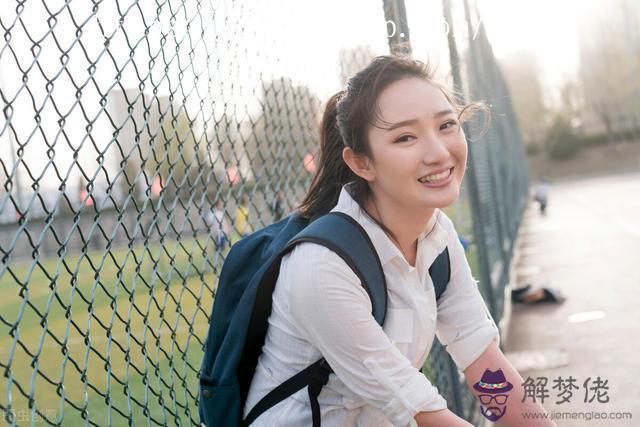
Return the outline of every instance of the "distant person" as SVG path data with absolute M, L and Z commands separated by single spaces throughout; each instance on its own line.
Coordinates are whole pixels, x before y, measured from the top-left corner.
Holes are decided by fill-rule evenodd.
M 246 194 L 241 197 L 241 201 L 240 205 L 236 208 L 235 223 L 235 227 L 236 231 L 241 238 L 247 236 L 251 232 L 251 228 L 249 222 L 249 198 Z
M 470 242 L 468 239 L 461 235 L 459 235 L 458 238 L 465 252 L 467 252 L 468 251 L 470 246 Z
M 275 222 L 279 221 L 282 217 L 284 212 L 283 205 L 284 201 L 283 200 L 283 196 L 282 192 L 278 191 L 273 201 L 271 206 L 271 210 L 273 217 L 273 221 Z
M 550 184 L 547 179 L 543 178 L 540 182 L 536 187 L 535 191 L 534 200 L 539 203 L 539 207 L 541 214 L 545 215 L 548 202 L 548 195 Z
M 205 221 L 212 235 L 216 241 L 217 247 L 217 251 L 223 251 L 229 243 L 229 225 L 227 220 L 225 217 L 225 213 L 222 200 L 217 200 L 214 205 L 214 209 L 209 211 L 205 217 Z

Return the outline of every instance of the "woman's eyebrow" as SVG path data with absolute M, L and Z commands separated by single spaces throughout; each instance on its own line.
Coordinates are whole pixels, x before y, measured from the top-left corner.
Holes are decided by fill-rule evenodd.
M 385 129 L 390 132 L 400 127 L 411 125 L 418 123 L 418 119 L 410 119 L 392 124 L 390 127 L 386 128 Z M 434 118 L 439 118 L 446 115 L 454 113 L 454 111 L 450 109 L 446 109 L 448 110 L 443 110 L 434 114 Z

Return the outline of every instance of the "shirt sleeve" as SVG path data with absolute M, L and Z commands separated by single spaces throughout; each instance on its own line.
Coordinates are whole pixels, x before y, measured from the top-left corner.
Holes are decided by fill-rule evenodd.
M 303 242 L 295 248 L 291 255 L 295 269 L 291 269 L 289 277 L 292 281 L 289 310 L 302 335 L 317 348 L 346 387 L 369 404 L 381 410 L 394 425 L 415 425 L 414 417 L 418 412 L 439 410 L 447 407 L 446 402 L 425 376 L 399 351 L 373 317 L 371 301 L 356 275 L 338 255 L 323 246 Z
M 462 246 L 458 238 L 454 227 L 450 220 L 444 214 L 448 235 L 448 241 L 447 245 L 449 250 L 451 271 L 450 282 L 438 302 L 436 333 L 437 338 L 451 356 L 459 369 L 463 371 L 481 355 L 494 338 L 499 341 L 499 331 L 478 289 L 478 285 L 473 277 Z

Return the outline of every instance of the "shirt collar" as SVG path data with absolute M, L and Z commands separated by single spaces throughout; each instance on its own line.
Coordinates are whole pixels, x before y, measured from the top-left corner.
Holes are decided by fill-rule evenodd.
M 407 271 L 415 268 L 408 264 L 401 252 L 383 230 L 369 216 L 362 208 L 352 197 L 348 190 L 350 183 L 346 183 L 342 187 L 337 204 L 332 210 L 345 213 L 354 218 L 365 230 L 371 239 L 383 266 L 394 259 L 399 259 Z M 420 235 L 418 241 L 419 247 L 418 252 L 423 257 L 426 255 L 430 258 L 428 266 L 432 262 L 439 253 L 443 251 L 447 243 L 447 235 L 439 220 L 440 210 L 436 210 L 424 231 Z M 423 252 L 427 251 L 428 255 Z M 417 263 L 421 261 L 417 259 Z

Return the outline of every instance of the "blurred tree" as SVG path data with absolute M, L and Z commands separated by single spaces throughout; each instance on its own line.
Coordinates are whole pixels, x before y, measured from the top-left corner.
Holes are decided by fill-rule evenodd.
M 348 79 L 370 63 L 375 57 L 375 53 L 371 47 L 367 45 L 362 45 L 352 48 L 348 48 L 340 49 L 338 54 L 340 69 L 340 81 L 343 87 L 346 87 Z
M 579 150 L 582 145 L 580 139 L 575 133 L 569 120 L 559 113 L 555 118 L 547 133 L 547 144 L 549 157 L 561 160 L 573 157 Z
M 567 118 L 574 122 L 578 123 L 580 121 L 582 106 L 581 92 L 578 83 L 574 80 L 566 80 L 560 87 L 560 110 L 565 116 Z
M 165 194 L 170 198 L 191 194 L 195 191 L 202 191 L 202 186 L 195 183 L 197 178 L 207 174 L 206 155 L 206 139 L 196 119 L 191 119 L 184 108 L 169 104 L 165 110 L 159 109 L 159 131 L 153 134 L 150 139 L 150 153 L 146 160 L 144 168 L 147 174 L 148 186 L 153 183 L 155 175 L 159 174 Z
M 580 56 L 579 75 L 583 93 L 586 124 L 591 133 L 606 132 L 609 140 L 613 140 L 614 135 L 638 129 L 640 113 L 640 21 L 640 2 L 629 0 L 611 0 L 604 6 L 595 10 L 592 15 L 582 20 L 580 39 Z
M 524 141 L 527 147 L 538 146 L 542 143 L 549 124 L 548 114 L 549 110 L 545 104 L 545 99 L 540 78 L 541 71 L 535 55 L 529 51 L 522 50 L 513 53 L 500 61 L 510 91 L 512 104 L 519 121 Z
M 255 137 L 248 141 L 247 148 L 250 157 L 251 171 L 257 185 L 271 186 L 277 181 L 285 186 L 304 178 L 303 172 L 305 155 L 318 149 L 319 145 L 320 99 L 307 87 L 294 85 L 291 79 L 286 76 L 263 83 L 261 106 L 261 114 L 252 124 Z
M 243 165 L 246 167 L 246 157 L 243 152 L 244 148 L 239 130 L 239 123 L 231 116 L 224 112 L 220 116 L 215 118 L 210 122 L 207 130 L 208 136 L 207 140 L 211 145 L 206 149 L 210 156 L 208 162 L 213 169 L 215 180 L 217 184 L 224 184 L 227 179 L 226 176 L 229 169 L 235 167 L 241 170 Z

